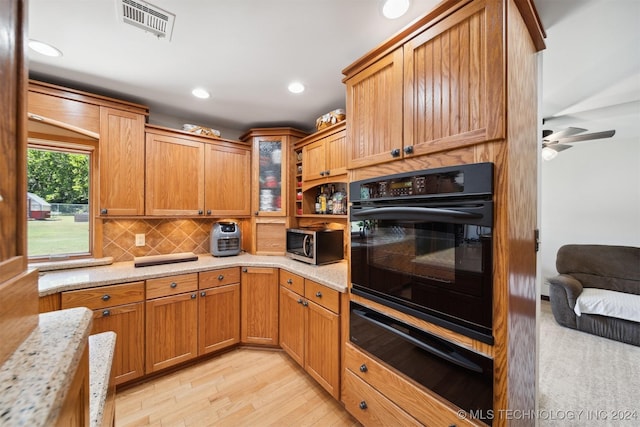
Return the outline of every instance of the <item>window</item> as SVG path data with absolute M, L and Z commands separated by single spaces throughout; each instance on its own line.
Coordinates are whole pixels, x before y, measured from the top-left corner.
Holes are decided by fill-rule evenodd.
M 90 202 L 91 201 L 93 146 L 53 141 L 30 140 L 27 155 L 27 244 L 29 260 L 36 261 L 63 260 L 67 259 L 93 256 L 93 223 Z

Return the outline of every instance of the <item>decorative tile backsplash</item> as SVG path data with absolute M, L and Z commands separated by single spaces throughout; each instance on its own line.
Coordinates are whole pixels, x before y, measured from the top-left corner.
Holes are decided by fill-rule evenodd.
M 210 231 L 215 219 L 112 219 L 103 221 L 103 257 L 113 257 L 115 262 L 126 261 L 131 261 L 134 257 L 184 252 L 192 252 L 196 254 L 210 253 Z M 135 234 L 145 234 L 145 246 L 135 247 Z

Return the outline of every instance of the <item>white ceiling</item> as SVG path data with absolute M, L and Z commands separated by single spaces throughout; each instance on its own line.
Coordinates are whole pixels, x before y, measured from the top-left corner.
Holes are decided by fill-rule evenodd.
M 343 108 L 345 94 L 341 70 L 437 4 L 438 0 L 413 0 L 408 15 L 393 21 L 381 17 L 379 0 L 150 0 L 152 4 L 177 15 L 171 41 L 158 40 L 155 36 L 119 22 L 115 0 L 29 0 L 29 38 L 49 42 L 64 52 L 63 58 L 49 58 L 29 51 L 31 77 L 118 97 L 148 105 L 152 113 L 182 118 L 190 123 L 242 131 L 251 127 L 288 125 L 307 130 L 312 129 L 318 116 L 336 108 Z M 592 132 L 615 126 L 619 134 L 640 137 L 640 0 L 534 0 L 547 33 L 547 48 L 543 54 L 543 89 L 541 111 L 543 117 L 551 118 L 544 127 L 584 126 Z M 291 80 L 299 80 L 308 87 L 304 94 L 292 95 L 285 89 Z M 196 86 L 201 86 L 213 93 L 209 100 L 196 99 L 189 92 Z

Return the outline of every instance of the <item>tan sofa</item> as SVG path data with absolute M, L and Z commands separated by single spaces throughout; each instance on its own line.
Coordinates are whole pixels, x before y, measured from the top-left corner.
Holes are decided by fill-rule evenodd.
M 554 317 L 560 325 L 630 344 L 640 346 L 640 322 L 604 315 L 582 313 L 578 316 L 575 311 L 578 299 L 586 288 L 602 289 L 615 292 L 607 292 L 603 298 L 614 297 L 602 302 L 610 305 L 622 301 L 630 301 L 635 306 L 635 297 L 629 299 L 628 295 L 640 295 L 640 248 L 636 247 L 601 245 L 564 245 L 557 251 L 556 266 L 559 275 L 548 279 L 550 303 Z

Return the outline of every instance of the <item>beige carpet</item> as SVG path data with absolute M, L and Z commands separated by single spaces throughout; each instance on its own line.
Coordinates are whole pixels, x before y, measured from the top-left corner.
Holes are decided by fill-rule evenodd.
M 614 426 L 633 427 L 640 426 L 640 347 L 632 346 L 560 326 L 555 322 L 548 302 L 542 301 L 540 322 L 539 411 L 535 414 L 540 426 Z

